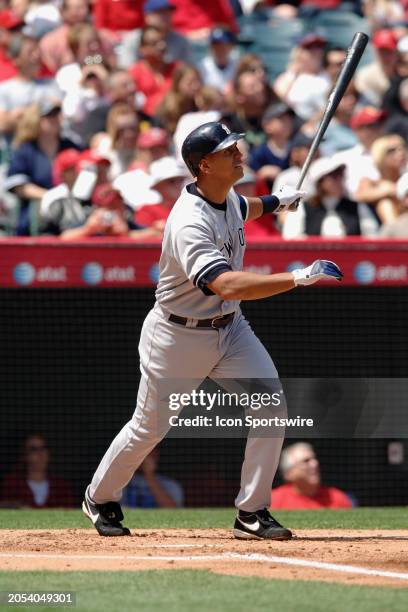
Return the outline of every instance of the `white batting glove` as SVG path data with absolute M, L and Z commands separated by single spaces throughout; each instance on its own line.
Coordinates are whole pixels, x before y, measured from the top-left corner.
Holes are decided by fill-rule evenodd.
M 310 285 L 315 283 L 320 280 L 331 280 L 335 279 L 341 281 L 343 277 L 343 274 L 338 266 L 333 262 L 326 260 L 316 260 L 308 267 L 301 269 L 296 269 L 292 271 L 296 286 L 303 285 Z
M 278 207 L 274 212 L 278 213 L 289 210 L 294 212 L 297 208 L 302 198 L 306 196 L 306 191 L 300 190 L 287 185 L 283 185 L 278 191 L 271 194 L 278 198 L 280 203 Z

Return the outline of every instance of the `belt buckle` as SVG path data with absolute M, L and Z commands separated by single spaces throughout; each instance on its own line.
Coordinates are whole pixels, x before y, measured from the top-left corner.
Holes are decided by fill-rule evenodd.
M 214 318 L 211 322 L 211 327 L 215 329 L 219 329 L 219 326 L 215 325 L 214 322 L 216 322 L 216 321 L 224 318 L 225 316 L 226 315 L 221 315 L 219 316 Z

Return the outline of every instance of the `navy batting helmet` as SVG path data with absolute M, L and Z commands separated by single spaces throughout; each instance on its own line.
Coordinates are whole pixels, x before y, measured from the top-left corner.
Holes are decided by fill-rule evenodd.
M 197 176 L 200 162 L 206 155 L 225 149 L 245 136 L 243 133 L 232 133 L 230 129 L 222 123 L 216 122 L 208 122 L 198 127 L 189 134 L 184 141 L 182 147 L 182 155 L 183 159 L 193 176 Z

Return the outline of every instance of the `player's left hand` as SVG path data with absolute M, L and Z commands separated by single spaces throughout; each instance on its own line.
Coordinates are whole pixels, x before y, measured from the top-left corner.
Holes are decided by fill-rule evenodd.
M 295 285 L 308 285 L 313 284 L 320 280 L 335 280 L 341 281 L 343 278 L 343 274 L 338 265 L 331 261 L 327 260 L 316 260 L 308 267 L 301 269 L 296 269 L 292 271 L 295 281 Z
M 273 193 L 279 200 L 280 204 L 278 208 L 273 212 L 278 213 L 283 212 L 288 210 L 295 211 L 300 203 L 301 199 L 305 197 L 306 191 L 296 189 L 296 188 L 287 185 L 283 185 L 278 191 Z

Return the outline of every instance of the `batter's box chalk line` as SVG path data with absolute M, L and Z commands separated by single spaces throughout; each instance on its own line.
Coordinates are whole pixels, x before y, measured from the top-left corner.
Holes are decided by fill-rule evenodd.
M 0 553 L 0 558 L 15 559 L 52 559 L 75 560 L 112 560 L 155 561 L 192 562 L 232 560 L 251 562 L 262 562 L 301 567 L 353 574 L 391 578 L 408 581 L 408 573 L 379 570 L 349 565 L 313 561 L 291 557 L 284 557 L 268 555 L 256 553 L 245 554 L 237 553 L 225 553 L 210 555 L 187 555 L 167 556 L 163 555 L 151 556 L 127 555 L 99 555 L 67 554 L 29 553 Z M 190 547 L 198 547 L 203 545 L 190 545 Z

